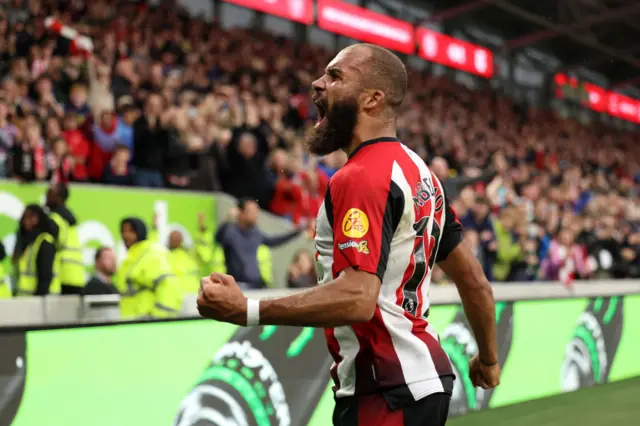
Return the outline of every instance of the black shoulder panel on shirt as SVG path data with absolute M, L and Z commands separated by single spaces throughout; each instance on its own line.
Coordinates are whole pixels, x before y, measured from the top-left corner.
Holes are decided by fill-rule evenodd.
M 382 226 L 383 226 L 382 233 L 380 255 L 376 275 L 382 280 L 383 276 L 386 271 L 390 250 L 391 242 L 397 228 L 403 215 L 405 204 L 405 198 L 402 189 L 393 181 L 391 181 L 384 214 Z
M 333 205 L 331 197 L 331 186 L 330 182 L 327 186 L 327 190 L 326 190 L 324 202 L 325 202 L 325 209 L 328 220 L 331 227 L 331 229 L 333 229 L 334 221 L 334 216 Z
M 450 200 L 445 195 L 445 220 L 443 232 L 438 249 L 436 259 L 436 263 L 446 260 L 447 256 L 463 241 L 463 228 L 457 217 L 457 216 L 454 210 L 450 205 Z

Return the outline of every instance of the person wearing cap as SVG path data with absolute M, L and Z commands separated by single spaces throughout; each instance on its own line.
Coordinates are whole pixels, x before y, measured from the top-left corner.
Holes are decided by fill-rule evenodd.
M 129 217 L 122 220 L 120 227 L 122 239 L 128 251 L 125 259 L 118 271 L 115 283 L 117 289 L 121 296 L 120 303 L 121 317 L 126 319 L 143 318 L 165 318 L 176 317 L 180 312 L 182 306 L 183 296 L 179 283 L 169 262 L 167 250 L 163 247 L 148 239 L 147 227 L 141 219 L 134 217 Z

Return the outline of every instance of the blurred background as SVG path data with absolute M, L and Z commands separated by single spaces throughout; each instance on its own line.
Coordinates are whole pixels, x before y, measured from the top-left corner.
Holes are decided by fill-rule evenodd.
M 398 124 L 400 138 L 423 157 L 444 183 L 466 228 L 467 238 L 493 281 L 527 281 L 603 277 L 638 278 L 640 149 L 636 130 L 640 119 L 640 90 L 634 86 L 640 64 L 630 43 L 640 29 L 633 19 L 640 11 L 633 2 L 581 2 L 434 1 L 424 5 L 392 1 L 350 2 L 298 0 L 165 1 L 154 4 L 135 1 L 73 1 L 13 0 L 2 3 L 0 55 L 0 176 L 23 182 L 71 182 L 214 192 L 255 200 L 261 208 L 303 229 L 311 229 L 329 178 L 347 160 L 340 152 L 318 159 L 305 153 L 303 139 L 317 114 L 307 95 L 311 84 L 336 51 L 358 39 L 379 44 L 399 52 L 410 70 L 410 91 Z M 309 262 L 291 268 L 293 277 Z

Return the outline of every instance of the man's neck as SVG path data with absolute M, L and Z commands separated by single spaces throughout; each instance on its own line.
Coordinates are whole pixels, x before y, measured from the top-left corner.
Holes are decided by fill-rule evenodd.
M 374 121 L 359 122 L 354 131 L 351 145 L 345 152 L 350 155 L 363 143 L 375 139 L 385 137 L 396 137 L 396 132 L 395 121 L 384 122 L 376 120 Z

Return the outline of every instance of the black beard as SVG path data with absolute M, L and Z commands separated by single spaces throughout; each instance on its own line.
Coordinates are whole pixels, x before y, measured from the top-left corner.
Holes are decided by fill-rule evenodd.
M 330 110 L 326 112 L 325 122 L 313 130 L 306 143 L 311 153 L 322 156 L 327 155 L 340 149 L 346 150 L 350 146 L 358 117 L 358 107 L 356 99 L 350 99 L 348 98 L 336 103 Z

